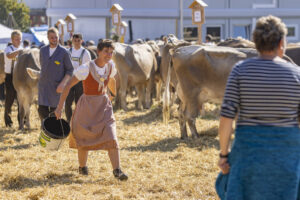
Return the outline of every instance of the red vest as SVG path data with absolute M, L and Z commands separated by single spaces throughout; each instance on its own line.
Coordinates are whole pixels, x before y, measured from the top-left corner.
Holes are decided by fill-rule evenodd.
M 109 81 L 111 72 L 111 68 L 110 67 L 110 71 L 107 78 L 104 82 L 104 88 L 100 88 L 100 89 L 98 92 L 99 83 L 95 80 L 91 74 L 90 72 L 88 76 L 85 80 L 81 81 L 83 82 L 83 90 L 84 94 L 89 95 L 100 95 L 104 94 L 106 88 Z

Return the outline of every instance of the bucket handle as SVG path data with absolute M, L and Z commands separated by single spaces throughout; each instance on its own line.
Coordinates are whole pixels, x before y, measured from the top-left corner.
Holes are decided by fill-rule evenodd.
M 64 129 L 62 123 L 62 119 L 59 119 L 62 131 L 63 135 L 63 138 L 65 138 Z M 62 143 L 63 139 L 62 138 L 57 148 L 58 151 Z M 48 117 L 52 117 L 50 116 L 53 115 L 55 116 L 54 111 L 52 112 L 50 112 L 48 116 Z
M 65 138 L 64 129 L 62 123 L 62 119 L 58 119 L 60 120 L 60 123 L 63 135 L 63 138 Z M 62 143 L 63 139 L 61 139 L 60 144 L 58 146 L 57 151 L 59 149 Z

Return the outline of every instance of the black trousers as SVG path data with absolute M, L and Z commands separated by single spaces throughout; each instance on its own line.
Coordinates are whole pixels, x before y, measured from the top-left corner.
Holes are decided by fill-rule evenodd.
M 15 99 L 17 99 L 17 94 L 15 89 L 13 85 L 12 78 L 12 74 L 6 74 L 5 81 L 5 108 L 4 115 L 5 125 L 7 126 L 11 126 L 13 122 L 12 121 L 10 116 L 11 112 L 11 108 Z M 18 107 L 18 121 L 19 119 L 19 105 Z
M 57 107 L 48 107 L 50 106 L 39 105 L 38 110 L 39 116 L 41 121 L 41 125 L 43 121 L 46 117 L 51 116 L 55 116 L 54 112 L 56 108 Z
M 3 84 L 0 84 L 0 100 L 5 100 L 5 94 L 4 89 L 5 91 L 5 83 L 1 83 Z
M 76 105 L 80 97 L 83 93 L 83 89 L 82 82 L 80 82 L 78 83 L 70 89 L 70 90 L 65 103 L 65 111 L 66 117 L 68 122 L 70 122 L 72 115 L 72 104 L 75 99 L 75 103 Z

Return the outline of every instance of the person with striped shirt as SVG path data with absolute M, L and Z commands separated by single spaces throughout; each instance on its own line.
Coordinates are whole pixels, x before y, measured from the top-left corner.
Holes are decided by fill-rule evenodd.
M 282 60 L 285 51 L 287 30 L 285 25 L 278 17 L 268 16 L 258 19 L 252 36 L 259 54 L 258 58 L 251 58 L 236 64 L 228 78 L 222 106 L 219 129 L 220 143 L 219 165 L 221 172 L 216 181 L 216 190 L 221 199 L 232 200 L 254 199 L 277 200 L 293 200 L 300 199 L 300 136 L 299 123 L 300 101 L 300 67 Z M 235 138 L 231 150 L 229 150 L 233 121 L 237 114 L 237 119 L 235 133 Z

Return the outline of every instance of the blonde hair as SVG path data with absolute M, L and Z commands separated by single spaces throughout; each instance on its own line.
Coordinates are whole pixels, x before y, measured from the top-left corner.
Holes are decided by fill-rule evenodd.
M 58 30 L 54 27 L 52 27 L 48 29 L 47 34 L 48 36 L 49 34 L 50 33 L 55 33 L 56 35 L 60 35 L 59 34 Z
M 287 34 L 287 29 L 285 24 L 277 17 L 271 15 L 259 18 L 256 24 L 255 30 L 253 32 L 253 40 L 255 44 L 256 48 L 259 52 L 268 51 L 273 51 L 278 48 L 280 42 Z
M 13 37 L 17 35 L 21 37 L 22 37 L 22 32 L 19 30 L 13 30 L 11 34 L 11 39 L 13 39 Z

